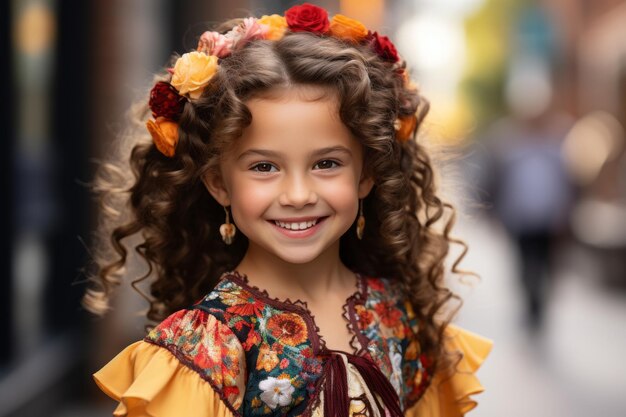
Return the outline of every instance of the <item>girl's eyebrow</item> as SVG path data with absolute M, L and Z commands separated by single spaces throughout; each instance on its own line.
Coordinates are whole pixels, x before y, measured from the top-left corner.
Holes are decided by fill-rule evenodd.
M 319 149 L 313 152 L 312 151 L 312 156 L 319 156 L 331 153 L 338 152 L 346 154 L 348 156 L 352 156 L 352 153 L 349 148 L 346 147 L 341 145 L 336 145 L 338 146 L 327 147 Z
M 279 158 L 283 156 L 281 152 L 264 149 L 257 149 L 253 148 L 245 151 L 238 156 L 237 160 L 240 160 L 246 157 L 255 155 L 264 157 L 273 158 Z M 338 146 L 327 147 L 318 149 L 311 153 L 311 156 L 316 157 L 322 156 L 330 153 L 337 152 L 343 153 L 350 157 L 352 156 L 352 152 L 345 146 L 337 145 Z

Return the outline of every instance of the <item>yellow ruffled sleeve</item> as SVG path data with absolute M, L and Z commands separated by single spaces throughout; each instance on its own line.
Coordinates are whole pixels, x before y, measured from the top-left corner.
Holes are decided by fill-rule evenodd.
M 203 376 L 201 369 L 220 369 L 212 366 L 201 368 L 186 356 L 186 351 L 176 344 L 177 329 L 167 328 L 169 344 L 161 346 L 150 341 L 138 341 L 128 346 L 93 376 L 100 389 L 119 403 L 113 412 L 113 416 L 137 417 L 141 416 L 162 417 L 192 416 L 197 417 L 232 417 L 236 415 L 233 411 L 242 403 L 245 375 L 237 374 L 234 378 L 223 373 L 218 376 L 216 371 Z M 204 336 L 197 340 L 199 345 L 214 347 L 213 352 L 219 352 L 225 346 L 232 342 Z M 209 315 L 200 333 L 214 336 L 220 333 L 220 323 Z M 201 357 L 204 363 L 210 365 L 207 357 Z M 184 328 L 180 332 L 189 335 Z M 233 358 L 221 358 L 226 362 Z M 188 311 L 187 315 L 199 314 Z M 238 360 L 245 361 L 242 355 Z M 193 352 L 199 351 L 191 348 Z
M 446 349 L 453 352 L 458 350 L 464 355 L 456 367 L 456 372 L 451 377 L 445 378 L 437 374 L 421 399 L 413 406 L 405 412 L 405 417 L 455 417 L 462 416 L 477 406 L 477 402 L 471 398 L 472 395 L 482 393 L 484 389 L 475 373 L 490 352 L 493 343 L 489 340 L 471 332 L 460 328 L 454 325 L 448 325 L 446 329 Z

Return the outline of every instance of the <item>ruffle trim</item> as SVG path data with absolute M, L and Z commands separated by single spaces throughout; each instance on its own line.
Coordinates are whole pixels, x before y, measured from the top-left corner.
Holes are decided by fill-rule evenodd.
M 445 378 L 440 375 L 436 375 L 430 386 L 419 401 L 405 412 L 405 417 L 437 417 L 441 416 L 450 417 L 462 416 L 477 406 L 477 402 L 470 396 L 483 392 L 484 388 L 475 374 L 492 349 L 493 342 L 479 335 L 450 324 L 445 331 L 446 338 L 445 342 L 447 351 L 458 351 L 462 353 L 462 358 L 456 366 L 456 372 L 451 377 Z
M 204 417 L 237 417 L 238 413 L 234 412 L 209 383 L 192 370 L 184 365 L 166 349 L 144 341 L 139 341 L 128 346 L 106 365 L 92 376 L 102 391 L 119 403 L 113 413 L 114 417 L 137 417 L 141 416 L 162 417 L 189 416 Z

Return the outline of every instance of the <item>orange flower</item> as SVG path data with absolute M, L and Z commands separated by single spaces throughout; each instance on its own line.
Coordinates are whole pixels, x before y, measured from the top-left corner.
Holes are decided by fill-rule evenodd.
M 231 305 L 231 306 L 226 309 L 229 312 L 242 316 L 259 316 L 264 308 L 264 303 L 260 301 L 253 298 L 243 298 L 239 300 L 241 301 Z
M 393 328 L 393 332 L 394 336 L 401 339 L 405 338 L 405 337 L 407 333 L 407 328 L 401 323 L 400 323 L 394 327 Z
M 307 327 L 302 317 L 297 314 L 288 312 L 275 315 L 269 318 L 267 322 L 267 328 L 271 333 L 275 337 L 282 343 L 292 346 L 296 346 L 304 342 L 307 337 Z
M 375 304 L 375 310 L 384 325 L 390 328 L 393 328 L 401 323 L 400 321 L 402 314 L 400 310 L 396 306 L 394 302 L 388 301 L 383 301 Z
M 177 89 L 180 95 L 188 94 L 192 98 L 199 98 L 203 89 L 218 70 L 218 57 L 212 55 L 210 56 L 198 51 L 192 51 L 181 56 L 176 62 L 174 67 L 173 74 L 170 84 Z
M 279 362 L 279 360 L 276 352 L 270 349 L 269 345 L 266 343 L 264 343 L 260 346 L 259 351 L 256 367 L 257 370 L 263 369 L 267 372 L 269 372 L 276 367 Z
M 409 301 L 405 301 L 404 306 L 407 313 L 407 319 L 410 320 L 414 319 L 416 316 L 412 305 Z
M 349 18 L 341 14 L 337 14 L 330 20 L 330 34 L 335 37 L 354 42 L 359 42 L 368 36 L 368 29 L 360 22 L 354 19 Z
M 261 341 L 261 337 L 260 337 L 259 333 L 254 330 L 250 330 L 247 336 L 246 340 L 242 345 L 244 349 L 248 350 L 250 349 L 259 342 Z
M 411 340 L 411 341 L 408 345 L 404 354 L 406 360 L 412 360 L 410 361 L 417 359 L 418 356 L 420 352 L 420 348 L 419 343 L 415 340 Z
M 363 306 L 358 305 L 354 307 L 358 317 L 358 326 L 361 330 L 365 330 L 374 320 L 374 314 Z
M 402 116 L 396 119 L 395 126 L 396 134 L 396 138 L 402 142 L 404 142 L 410 139 L 417 126 L 417 117 L 414 115 L 407 116 Z
M 156 147 L 160 152 L 169 157 L 174 157 L 175 149 L 179 139 L 178 134 L 178 124 L 170 120 L 163 117 L 157 117 L 157 120 L 149 120 L 146 125 L 147 128 L 152 137 Z
M 271 15 L 265 15 L 261 17 L 258 21 L 258 23 L 265 25 L 269 28 L 265 35 L 266 39 L 275 41 L 281 39 L 284 35 L 286 31 L 287 27 L 287 23 L 285 17 L 281 16 L 277 14 Z

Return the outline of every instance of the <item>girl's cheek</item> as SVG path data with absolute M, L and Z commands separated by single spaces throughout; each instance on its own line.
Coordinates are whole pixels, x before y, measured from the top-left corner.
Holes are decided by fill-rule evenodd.
M 232 194 L 232 198 L 235 203 L 241 205 L 241 208 L 247 211 L 252 211 L 261 210 L 264 203 L 266 204 L 271 199 L 275 198 L 276 192 L 274 185 L 257 181 L 253 181 L 244 178 L 240 178 L 233 182 Z
M 328 194 L 336 194 L 343 195 L 347 198 L 352 198 L 352 194 L 357 194 L 358 186 L 358 182 L 353 175 L 347 175 L 339 178 L 336 178 L 331 181 L 325 181 L 319 185 L 320 192 Z
M 242 198 L 253 201 L 257 199 L 266 199 L 270 198 L 276 194 L 276 185 L 268 182 L 258 181 L 248 181 L 244 182 L 240 188 L 241 194 L 243 194 Z
M 346 178 L 339 181 L 328 183 L 321 187 L 319 195 L 323 199 L 329 204 L 339 210 L 344 210 L 357 212 L 358 208 L 358 190 L 354 180 L 351 178 Z

